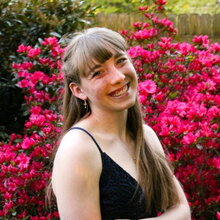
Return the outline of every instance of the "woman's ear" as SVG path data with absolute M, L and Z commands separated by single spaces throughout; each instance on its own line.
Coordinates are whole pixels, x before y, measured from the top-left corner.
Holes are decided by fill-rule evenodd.
M 69 85 L 69 87 L 73 95 L 78 98 L 82 100 L 86 100 L 87 96 L 85 95 L 83 90 L 80 86 L 80 85 L 73 82 L 72 81 Z

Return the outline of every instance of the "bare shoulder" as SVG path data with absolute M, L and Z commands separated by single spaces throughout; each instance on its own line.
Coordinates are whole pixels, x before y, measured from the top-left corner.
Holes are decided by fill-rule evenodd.
M 149 126 L 145 124 L 143 125 L 144 131 L 144 137 L 148 145 L 154 150 L 164 155 L 164 151 L 160 141 L 157 135 L 153 129 Z
M 102 166 L 101 161 L 100 154 L 95 144 L 91 138 L 84 132 L 80 130 L 74 129 L 65 134 L 61 141 L 60 146 L 59 146 L 54 160 L 53 173 L 53 180 L 56 180 L 56 174 L 62 173 L 62 177 L 66 172 L 67 178 L 64 179 L 70 179 L 72 174 L 76 178 L 80 179 L 86 177 L 80 175 L 85 174 L 89 175 L 89 172 L 95 178 L 99 178 L 101 171 Z M 55 183 L 53 187 L 55 187 Z
M 56 154 L 56 157 L 62 159 L 60 160 L 64 160 L 61 158 L 70 158 L 74 157 L 74 159 L 78 159 L 78 157 L 83 159 L 88 158 L 90 159 L 97 158 L 96 156 L 99 156 L 99 152 L 94 142 L 89 135 L 82 131 L 77 129 L 73 129 L 75 130 L 71 130 L 65 134 L 61 141 L 60 145 Z
M 102 168 L 100 153 L 92 139 L 85 132 L 75 129 L 70 131 L 63 137 L 55 157 L 53 166 L 52 177 L 52 187 L 56 197 L 59 213 L 61 219 L 69 219 L 73 220 L 78 219 L 101 219 L 99 203 L 99 180 Z
M 58 154 L 60 150 L 63 153 L 68 152 L 68 153 L 79 154 L 89 153 L 94 152 L 98 152 L 95 144 L 91 137 L 83 131 L 78 129 L 75 129 L 68 131 L 63 137 L 60 144 L 60 145 L 58 149 Z

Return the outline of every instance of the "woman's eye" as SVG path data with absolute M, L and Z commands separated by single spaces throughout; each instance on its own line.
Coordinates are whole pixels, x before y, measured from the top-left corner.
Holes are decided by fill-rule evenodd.
M 97 76 L 101 74 L 101 71 L 97 71 L 93 73 L 92 76 L 93 77 Z
M 117 60 L 117 62 L 118 64 L 123 63 L 128 59 L 126 58 L 121 58 Z

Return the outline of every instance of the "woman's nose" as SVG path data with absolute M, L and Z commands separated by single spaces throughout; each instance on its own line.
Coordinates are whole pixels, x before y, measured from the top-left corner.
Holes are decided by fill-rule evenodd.
M 110 78 L 111 84 L 114 84 L 121 83 L 123 80 L 124 82 L 125 76 L 122 70 L 119 69 L 115 67 L 111 68 L 109 76 Z

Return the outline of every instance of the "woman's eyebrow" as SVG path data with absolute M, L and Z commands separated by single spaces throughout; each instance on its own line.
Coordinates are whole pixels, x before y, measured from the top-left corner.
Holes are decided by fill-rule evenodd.
M 125 53 L 123 52 L 117 52 L 114 56 L 115 60 L 116 59 L 121 56 L 125 55 Z
M 90 69 L 91 73 L 92 72 L 96 69 L 102 66 L 100 65 L 102 64 L 97 64 L 91 68 Z

